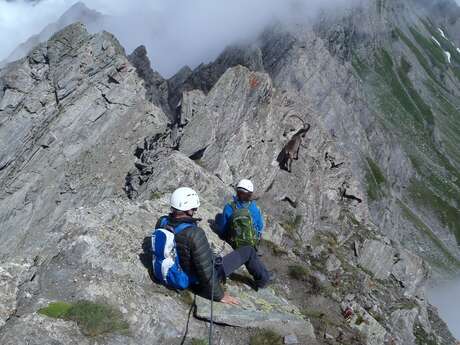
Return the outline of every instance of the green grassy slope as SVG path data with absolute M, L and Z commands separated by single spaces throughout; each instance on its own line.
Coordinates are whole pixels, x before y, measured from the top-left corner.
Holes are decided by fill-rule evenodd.
M 453 233 L 460 245 L 460 109 L 460 103 L 454 92 L 460 90 L 460 55 L 453 44 L 442 36 L 438 29 L 427 19 L 419 23 L 411 25 L 405 30 L 394 27 L 392 35 L 393 41 L 375 53 L 372 59 L 365 59 L 354 56 L 352 63 L 357 76 L 362 79 L 370 99 L 375 103 L 379 119 L 383 127 L 397 136 L 410 159 L 416 173 L 406 190 L 404 197 L 404 203 L 400 202 L 401 214 L 440 250 L 438 254 L 445 256 L 444 264 L 460 267 L 460 262 L 451 255 L 448 250 L 436 236 L 433 227 L 446 227 Z M 385 197 L 387 187 L 386 178 L 376 163 L 366 158 L 366 177 L 368 196 L 371 202 Z M 451 62 L 449 62 L 445 50 L 451 53 Z M 434 37 L 440 44 L 436 43 Z

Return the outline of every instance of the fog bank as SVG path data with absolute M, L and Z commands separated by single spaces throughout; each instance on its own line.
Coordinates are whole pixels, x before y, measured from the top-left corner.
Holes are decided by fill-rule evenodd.
M 186 64 L 194 68 L 198 63 L 212 61 L 227 45 L 253 39 L 269 24 L 276 20 L 285 22 L 300 21 L 307 21 L 316 15 L 320 9 L 335 10 L 351 4 L 354 0 L 195 0 L 138 0 L 134 1 L 122 0 L 89 0 L 83 1 L 87 7 L 112 17 L 100 24 L 100 28 L 114 33 L 129 53 L 140 44 L 146 45 L 154 67 L 164 75 L 169 76 Z M 49 23 L 57 20 L 62 13 L 78 1 L 72 0 L 42 0 L 37 3 L 33 3 L 23 0 L 10 1 L 0 0 L 0 61 L 8 56 L 15 47 L 43 29 Z
M 460 290 L 460 278 L 456 279 L 457 280 L 442 283 L 438 286 L 431 288 L 427 291 L 430 303 L 437 307 L 440 315 L 443 320 L 446 321 L 450 329 L 455 337 L 460 340 L 460 300 L 459 296 Z

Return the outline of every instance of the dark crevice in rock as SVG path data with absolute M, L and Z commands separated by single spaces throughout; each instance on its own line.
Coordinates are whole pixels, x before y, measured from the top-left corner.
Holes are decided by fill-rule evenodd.
M 327 153 L 326 151 L 325 156 L 325 161 L 330 163 L 330 169 L 335 169 L 340 167 L 346 162 L 336 163 L 335 162 L 335 157 L 331 156 L 328 151 Z
M 0 171 L 1 171 L 5 169 L 10 165 L 12 161 L 9 160 L 5 162 L 0 164 Z
M 170 138 L 171 132 L 169 131 L 163 133 L 158 133 L 153 136 L 145 138 L 143 145 L 136 148 L 134 154 L 138 158 L 134 164 L 135 168 L 128 172 L 127 176 L 125 178 L 125 184 L 124 189 L 129 199 L 136 199 L 143 191 L 152 174 L 155 163 L 162 157 L 167 156 L 175 149 L 171 145 Z
M 339 187 L 339 192 L 341 199 L 341 200 L 346 199 L 350 200 L 354 200 L 360 203 L 363 201 L 362 199 L 354 195 L 350 194 L 349 195 L 347 191 L 349 187 L 350 188 L 349 184 L 347 182 L 343 182 L 341 187 Z
M 209 323 L 209 318 L 205 317 L 200 317 L 197 313 L 197 308 L 196 305 L 193 311 L 194 318 L 200 321 L 204 322 Z M 229 323 L 220 322 L 216 322 L 214 319 L 213 324 L 220 326 L 232 328 L 240 328 L 240 327 L 228 324 Z
M 265 190 L 265 193 L 267 193 L 273 188 L 275 181 L 274 179 Z
M 207 147 L 204 148 L 197 151 L 188 157 L 192 160 L 197 161 L 195 160 L 200 160 L 203 156 L 207 148 Z
M 58 107 L 59 105 L 60 107 L 60 102 L 57 89 L 55 86 L 53 91 L 54 95 L 55 101 Z
M 296 209 L 298 207 L 298 203 L 287 196 L 286 196 L 280 201 L 287 202 L 292 208 Z
M 109 85 L 111 83 L 116 84 L 120 84 L 120 82 L 113 77 L 114 76 L 108 75 L 108 81 Z

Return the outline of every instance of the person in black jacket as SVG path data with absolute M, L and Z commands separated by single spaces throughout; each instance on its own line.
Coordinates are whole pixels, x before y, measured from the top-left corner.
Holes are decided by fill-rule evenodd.
M 229 304 L 239 304 L 237 299 L 224 292 L 221 282 L 228 276 L 242 265 L 246 265 L 246 268 L 253 277 L 258 288 L 264 288 L 270 281 L 270 275 L 266 268 L 259 259 L 254 248 L 250 246 L 241 247 L 222 258 L 220 263 L 217 267 L 213 267 L 213 255 L 204 230 L 197 226 L 198 219 L 193 218 L 200 204 L 198 195 L 192 188 L 182 187 L 173 192 L 170 203 L 171 207 L 171 213 L 167 216 L 167 224 L 174 227 L 183 223 L 190 223 L 191 226 L 175 235 L 176 248 L 179 258 L 181 268 L 186 272 L 190 279 L 196 283 L 196 287 L 200 294 L 207 298 Z M 212 289 L 212 277 L 214 277 L 214 294 L 211 293 Z M 157 224 L 158 227 L 164 217 L 161 217 Z

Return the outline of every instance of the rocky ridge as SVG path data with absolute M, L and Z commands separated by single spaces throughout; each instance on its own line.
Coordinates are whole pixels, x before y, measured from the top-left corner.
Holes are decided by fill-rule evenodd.
M 234 278 L 227 288 L 236 293 L 246 308 L 217 311 L 217 321 L 228 326 L 217 326 L 216 336 L 221 344 L 240 344 L 264 335 L 255 329 L 272 328 L 275 319 L 286 321 L 281 335 L 296 334 L 300 342 L 312 344 L 455 344 L 455 340 L 424 298 L 423 287 L 430 273 L 426 263 L 401 245 L 396 237 L 373 224 L 372 201 L 367 192 L 360 154 L 373 151 L 375 141 L 387 149 L 389 134 L 372 122 L 374 111 L 351 64 L 337 58 L 330 46 L 311 26 L 301 30 L 276 26 L 266 31 L 256 46 L 227 49 L 217 62 L 193 71 L 185 68 L 167 82 L 152 71 L 142 47 L 128 58 L 116 39 L 108 33 L 92 35 L 75 23 L 36 48 L 28 56 L 0 70 L 0 141 L 1 222 L 0 293 L 0 340 L 2 344 L 97 343 L 109 344 L 180 343 L 190 303 L 185 297 L 151 282 L 146 269 L 141 246 L 156 219 L 167 211 L 168 194 L 179 185 L 188 185 L 198 190 L 203 201 L 200 214 L 207 236 L 219 249 L 222 243 L 213 232 L 213 219 L 232 193 L 232 184 L 242 177 L 252 177 L 258 189 L 259 204 L 266 213 L 267 225 L 264 260 L 280 275 L 273 288 L 258 294 Z M 52 319 L 38 314 L 37 310 L 55 300 L 73 301 L 82 299 L 99 301 L 118 307 L 129 324 L 131 335 L 111 333 L 95 338 L 87 338 L 73 322 Z M 290 173 L 280 167 L 279 154 L 293 133 L 304 126 L 302 120 L 311 125 Z M 189 338 L 205 338 L 207 301 L 197 300 L 196 319 L 191 319 Z M 393 143 L 389 169 L 409 167 L 403 148 Z M 243 325 L 240 320 L 256 320 Z

